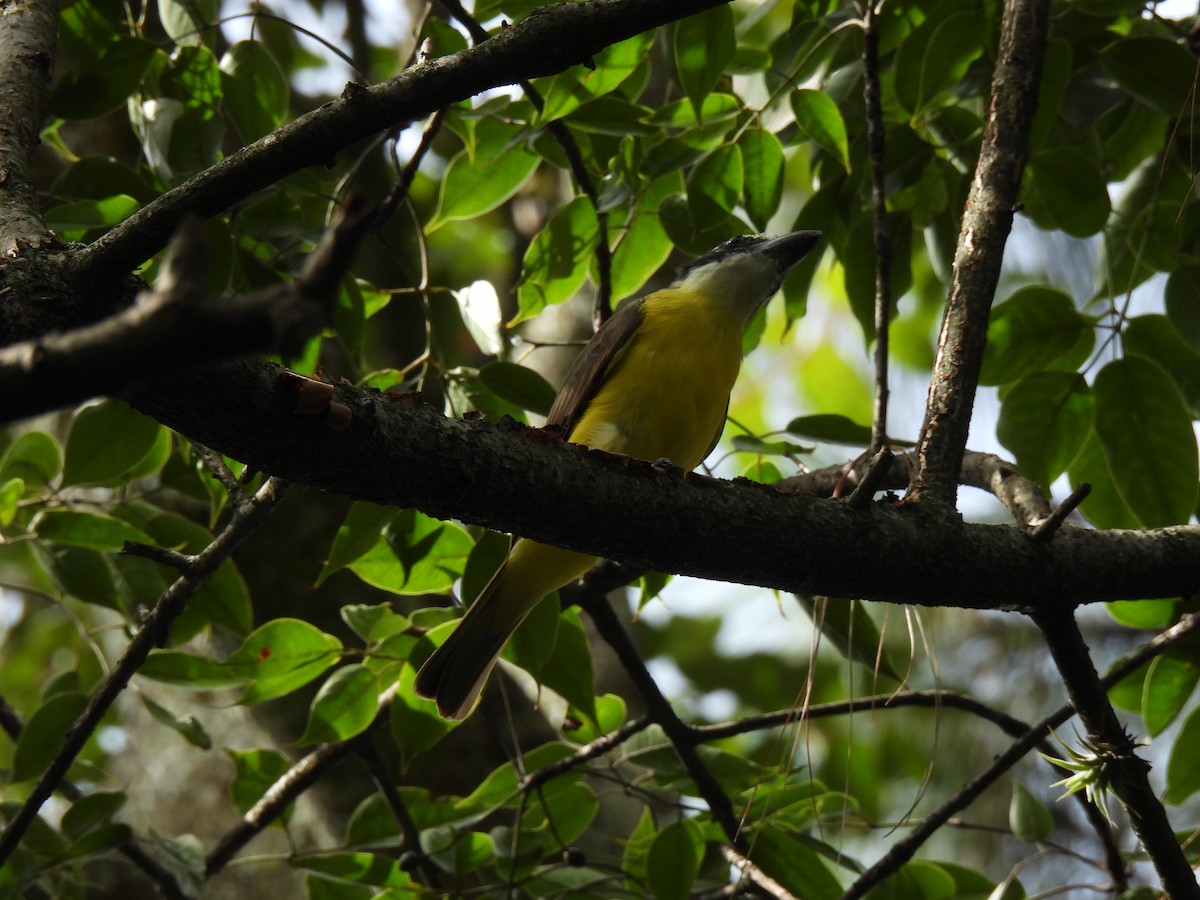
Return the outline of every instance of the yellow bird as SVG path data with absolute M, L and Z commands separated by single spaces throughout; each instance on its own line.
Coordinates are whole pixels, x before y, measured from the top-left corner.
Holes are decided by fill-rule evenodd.
M 679 269 L 671 286 L 624 305 L 595 335 L 576 360 L 551 410 L 547 424 L 561 426 L 572 443 L 648 460 L 665 458 L 689 472 L 709 454 L 723 430 L 730 395 L 742 360 L 742 331 L 749 318 L 778 290 L 786 273 L 815 247 L 820 232 L 800 231 L 778 237 L 737 236 Z M 429 657 L 415 679 L 418 694 L 436 700 L 439 712 L 450 719 L 466 718 L 510 636 L 542 598 L 584 574 L 598 558 L 522 538 L 444 643 Z

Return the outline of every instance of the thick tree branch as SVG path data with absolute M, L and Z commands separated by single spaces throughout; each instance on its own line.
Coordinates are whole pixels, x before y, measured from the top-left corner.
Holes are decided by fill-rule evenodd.
M 140 210 L 84 250 L 74 265 L 75 282 L 82 285 L 127 273 L 161 249 L 186 214 L 211 216 L 286 176 L 311 166 L 329 165 L 335 155 L 350 144 L 381 131 L 425 117 L 442 108 L 493 88 L 556 73 L 586 61 L 605 47 L 655 27 L 708 9 L 728 0 L 589 0 L 538 9 L 477 47 L 413 67 L 392 80 L 371 87 L 349 84 L 339 99 L 305 115 L 230 156 Z
M 1005 243 L 1010 230 L 1028 150 L 1029 133 L 1036 105 L 1046 34 L 1048 0 L 1006 0 L 982 147 L 966 205 L 954 265 L 953 281 L 940 333 L 917 457 L 918 468 L 909 498 L 948 508 L 954 504 L 960 461 L 966 445 L 972 410 L 981 367 L 991 304 L 999 278 Z
M 1048 543 L 1038 543 L 1022 528 L 968 524 L 915 506 L 878 502 L 865 511 L 808 496 L 788 496 L 764 486 L 689 476 L 569 445 L 517 424 L 449 419 L 413 397 L 396 397 L 309 381 L 262 362 L 240 361 L 182 378 L 131 399 L 135 406 L 196 441 L 268 473 L 350 497 L 418 509 L 436 517 L 484 525 L 657 570 L 812 594 L 972 608 L 1071 608 L 1080 603 L 1173 596 L 1193 592 L 1200 581 L 1200 527 L 1101 532 L 1066 526 Z
M 259 353 L 298 354 L 306 340 L 329 323 L 340 283 L 371 215 L 365 203 L 348 203 L 308 260 L 301 278 L 245 296 L 203 298 L 199 294 L 206 271 L 203 238 L 195 219 L 181 227 L 155 290 L 143 293 L 134 305 L 102 321 L 70 331 L 54 333 L 0 349 L 0 424 L 75 404 L 95 396 L 118 395 L 197 364 Z
M 57 29 L 57 4 L 49 0 L 17 0 L 5 4 L 0 14 L 0 102 L 6 114 L 0 117 L 0 257 L 16 258 L 29 250 L 49 245 L 57 241 L 45 224 L 33 182 L 32 155 L 39 142 L 39 135 L 49 94 Z

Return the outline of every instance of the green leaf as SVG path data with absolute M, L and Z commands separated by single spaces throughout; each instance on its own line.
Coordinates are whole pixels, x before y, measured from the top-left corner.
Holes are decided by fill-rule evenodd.
M 1106 179 L 1095 162 L 1074 148 L 1054 148 L 1034 152 L 1030 162 L 1031 177 L 1024 184 L 1021 198 L 1026 214 L 1041 228 L 1048 230 L 1058 229 L 1074 237 L 1083 238 L 1099 233 L 1107 223 L 1111 209 Z
M 1175 739 L 1167 766 L 1165 800 L 1178 806 L 1200 790 L 1200 755 L 1195 751 L 1200 739 L 1200 707 L 1191 711 Z
M 1105 605 L 1113 620 L 1131 628 L 1147 630 L 1157 630 L 1167 627 L 1175 620 L 1177 599 L 1113 601 Z
M 118 194 L 99 199 L 78 200 L 53 207 L 46 212 L 46 223 L 62 238 L 69 241 L 80 240 L 90 230 L 96 228 L 107 228 L 117 224 L 127 218 L 139 209 L 141 205 L 135 198 L 125 194 Z
M 291 762 L 284 754 L 272 749 L 252 749 L 243 751 L 228 748 L 224 751 L 234 763 L 235 775 L 230 785 L 230 794 L 233 805 L 239 813 L 245 814 L 258 803 L 269 788 L 291 769 Z M 293 805 L 289 803 L 280 817 L 271 822 L 271 827 L 284 827 L 292 815 Z
M 10 525 L 16 517 L 19 510 L 19 503 L 25 492 L 25 482 L 19 478 L 12 478 L 0 484 L 0 527 Z
M 88 832 L 109 822 L 124 806 L 128 798 L 124 792 L 104 792 L 100 791 L 86 795 L 73 804 L 62 817 L 62 831 L 68 839 L 76 840 Z
M 1141 709 L 1149 737 L 1157 736 L 1177 717 L 1187 703 L 1200 679 L 1200 659 L 1196 654 L 1198 648 L 1195 640 L 1172 648 L 1152 661 L 1145 679 Z
M 547 307 L 563 302 L 575 294 L 586 279 L 592 255 L 601 236 L 595 208 L 587 197 L 579 196 L 557 211 L 547 224 L 534 237 L 525 253 L 518 293 L 518 313 L 510 324 L 515 324 L 539 313 Z
M 813 598 L 797 594 L 796 599 L 817 628 L 823 639 L 829 640 L 842 656 L 897 681 L 903 680 L 891 664 L 883 647 L 883 639 L 871 616 L 862 602 L 824 597 Z
M 153 718 L 177 732 L 192 745 L 205 750 L 211 749 L 212 742 L 202 725 L 195 717 L 190 715 L 180 718 L 168 709 L 155 702 L 144 693 L 138 693 L 141 701 Z
M 248 589 L 233 561 L 229 560 L 220 566 L 197 592 L 173 627 L 172 635 L 194 633 L 198 628 L 210 623 L 226 629 L 236 636 L 242 637 L 249 633 L 253 624 L 253 613 Z M 162 512 L 145 522 L 143 528 L 159 546 L 179 548 L 188 553 L 200 553 L 212 542 L 213 536 L 207 529 L 181 516 Z
M 352 852 L 296 856 L 292 863 L 298 867 L 340 882 L 400 888 L 411 886 L 412 882 L 397 860 L 383 855 L 366 852 Z
M 658 215 L 659 204 L 668 196 L 683 192 L 683 183 L 679 173 L 671 173 L 656 180 L 644 191 L 635 204 L 632 217 L 624 227 L 613 251 L 612 268 L 612 298 L 614 303 L 636 293 L 667 260 L 673 248 Z
M 594 722 L 596 718 L 594 676 L 589 646 L 577 610 L 573 608 L 562 611 L 558 618 L 557 636 L 553 654 L 537 673 L 541 683 L 563 696 L 575 709 Z
M 443 719 L 438 713 L 434 701 L 419 697 L 415 694 L 414 685 L 416 670 L 411 666 L 405 666 L 401 672 L 397 691 L 389 706 L 389 717 L 391 733 L 396 745 L 400 771 L 404 772 L 415 758 L 438 743 L 442 738 L 457 726 L 459 722 Z M 445 638 L 454 627 L 454 623 L 449 623 L 426 636 L 431 639 Z
M 127 35 L 113 35 L 110 29 L 111 40 L 105 44 L 102 54 L 93 64 L 68 74 L 56 83 L 51 93 L 50 110 L 52 114 L 67 120 L 79 120 L 99 118 L 124 106 L 127 100 L 137 89 L 151 61 L 159 51 L 150 41 Z M 74 4 L 82 8 L 87 4 Z
M 479 376 L 485 387 L 502 399 L 521 408 L 547 417 L 554 401 L 556 392 L 541 374 L 530 368 L 507 362 L 491 362 L 480 369 Z
M 244 679 L 222 663 L 205 656 L 170 650 L 153 650 L 138 672 L 142 676 L 178 686 L 198 690 L 207 690 L 232 686 L 241 683 Z
M 1091 485 L 1092 491 L 1080 505 L 1080 512 L 1094 526 L 1101 529 L 1122 528 L 1138 528 L 1140 524 L 1136 516 L 1124 499 L 1115 482 L 1100 441 L 1093 430 L 1088 436 L 1080 452 L 1068 468 L 1072 488 L 1085 482 Z
M 570 756 L 575 749 L 565 742 L 552 741 L 541 745 L 523 755 L 520 771 L 510 762 L 505 762 L 492 771 L 470 795 L 462 799 L 455 807 L 461 811 L 485 812 L 504 806 L 517 806 L 520 801 L 522 772 L 531 772 Z
M 569 845 L 582 835 L 594 819 L 598 811 L 599 805 L 595 791 L 589 785 L 575 782 L 556 780 L 536 793 L 536 801 L 529 803 L 521 822 L 522 835 L 548 829 L 557 845 Z
M 420 848 L 443 871 L 453 874 L 465 874 L 482 865 L 494 856 L 495 848 L 488 835 L 472 831 L 460 831 L 450 826 L 437 826 L 422 831 L 420 835 Z
M 252 632 L 226 662 L 230 670 L 250 682 L 239 700 L 241 704 L 250 705 L 287 694 L 318 677 L 337 661 L 342 651 L 342 643 L 335 637 L 325 633 L 309 623 L 289 618 L 280 618 L 269 622 Z
M 54 508 L 41 511 L 33 521 L 32 528 L 40 538 L 51 543 L 112 552 L 121 550 L 126 542 L 152 544 L 152 539 L 146 534 L 123 521 L 104 514 L 71 509 Z
M 1014 779 L 1012 795 L 1009 808 L 1009 824 L 1013 834 L 1020 840 L 1026 843 L 1039 843 L 1048 840 L 1053 831 L 1053 818 L 1048 808 L 1026 788 L 1022 782 Z
M 653 32 L 649 31 L 612 45 L 596 54 L 590 67 L 576 66 L 553 77 L 544 92 L 544 105 L 538 116 L 538 122 L 548 122 L 562 117 L 574 111 L 581 105 L 613 91 L 633 73 L 645 58 L 653 39 Z
M 454 157 L 442 178 L 438 208 L 426 231 L 432 232 L 449 221 L 473 218 L 495 208 L 515 194 L 538 165 L 539 157 L 526 147 L 518 130 L 492 118 L 485 118 L 477 124 L 475 152 L 464 150 Z
M 1185 343 L 1168 318 L 1160 315 L 1142 315 L 1128 319 L 1123 335 L 1126 352 L 1147 358 L 1161 366 L 1174 381 L 1193 415 L 1200 414 L 1200 355 Z
M 733 59 L 737 42 L 735 32 L 733 11 L 725 4 L 684 19 L 677 23 L 674 34 L 673 52 L 678 80 L 698 117 L 700 117 L 706 96 L 712 93 L 724 71 Z
M 326 562 L 316 581 L 316 586 L 320 586 L 328 576 L 359 559 L 378 543 L 383 531 L 399 514 L 399 509 L 393 506 L 384 506 L 364 501 L 356 501 L 351 506 L 335 537 Z
M 244 142 L 249 143 L 277 129 L 288 113 L 290 92 L 286 76 L 266 45 L 258 41 L 245 40 L 233 44 L 221 59 L 220 66 L 224 107 Z
M 704 836 L 699 824 L 689 819 L 684 819 L 667 826 L 660 830 L 650 846 L 647 859 L 647 881 L 656 900 L 684 900 L 691 896 L 691 890 L 704 853 Z
M 743 169 L 740 151 L 736 145 L 730 144 L 716 149 L 691 170 L 687 180 L 687 201 L 694 222 L 705 222 L 731 214 L 741 201 L 743 186 Z
M 296 743 L 303 744 L 345 740 L 364 731 L 372 722 L 378 709 L 379 684 L 374 673 L 363 665 L 354 664 L 343 667 L 334 672 L 321 688 L 312 702 L 305 731 Z
M 1169 274 L 1165 290 L 1165 302 L 1167 315 L 1176 332 L 1193 352 L 1200 353 L 1200 281 L 1200 265 L 1184 265 Z M 0 473 L 4 469 L 0 465 Z
M 846 416 L 834 414 L 816 414 L 792 419 L 786 429 L 789 434 L 822 442 L 858 446 L 870 445 L 871 440 L 871 430 L 869 426 L 861 425 Z
M 875 278 L 875 257 L 873 224 L 869 216 L 859 216 L 850 230 L 839 252 L 839 260 L 843 266 L 845 287 L 853 314 L 863 330 L 865 343 L 874 341 Z M 908 262 L 911 258 L 913 222 L 907 213 L 892 213 L 887 218 L 893 254 L 890 276 L 890 307 L 893 320 L 898 316 L 898 301 L 912 287 L 912 270 Z
M 350 565 L 351 570 L 366 583 L 397 594 L 408 595 L 446 592 L 461 574 L 463 566 L 472 546 L 471 538 L 459 526 L 434 519 L 412 510 L 403 510 L 384 530 L 383 535 L 373 548 Z
M 17 436 L 5 450 L 0 460 L 0 479 L 20 478 L 27 484 L 43 488 L 49 486 L 62 468 L 62 454 L 56 441 L 48 434 L 38 431 L 28 431 Z
M 64 853 L 59 856 L 56 861 L 64 862 L 102 856 L 122 845 L 132 838 L 132 829 L 126 824 L 109 822 L 91 831 L 69 846 Z
M 116 480 L 139 464 L 155 446 L 161 425 L 122 402 L 110 400 L 84 409 L 75 418 L 66 442 L 63 486 L 87 484 L 106 484 Z
M 750 219 L 758 231 L 765 231 L 771 218 L 779 208 L 783 190 L 785 159 L 782 144 L 774 134 L 760 127 L 748 128 L 737 143 L 740 150 L 743 170 L 743 204 Z
M 1102 445 L 1114 481 L 1122 497 L 1147 528 L 1186 523 L 1195 509 L 1198 497 L 1196 440 L 1190 417 L 1175 386 L 1163 370 L 1148 360 L 1133 355 L 1106 364 L 1093 381 L 1096 404 L 1095 431 Z
M 943 864 L 917 860 L 905 864 L 893 875 L 877 888 L 868 893 L 868 900 L 958 900 L 976 895 L 959 890 L 955 878 L 943 868 Z M 984 900 L 981 894 L 977 900 Z
M 11 781 L 18 782 L 39 777 L 62 745 L 63 736 L 79 717 L 87 706 L 88 698 L 85 693 L 69 691 L 55 694 L 42 703 L 26 723 L 14 750 L 11 769 Z
M 504 346 L 503 329 L 503 314 L 497 292 L 491 282 L 484 280 L 476 280 L 466 287 L 453 293 L 463 321 L 479 349 L 488 356 L 499 356 Z
M 824 92 L 811 89 L 801 89 L 792 92 L 790 98 L 791 107 L 800 130 L 818 147 L 830 155 L 845 171 L 850 172 L 849 142 L 845 123 L 838 105 Z
M 374 605 L 350 604 L 339 608 L 342 620 L 363 639 L 370 642 L 378 642 L 401 633 L 411 628 L 411 622 L 407 617 L 394 613 L 389 602 Z
M 960 12 L 952 14 L 931 16 L 905 39 L 898 50 L 894 77 L 897 98 L 904 108 L 915 115 L 939 99 L 942 94 L 958 86 L 972 61 L 982 53 L 981 40 L 984 34 L 978 13 Z
M 31 546 L 40 567 L 49 576 L 57 590 L 86 602 L 124 612 L 123 599 L 118 589 L 112 564 L 106 556 L 97 551 L 63 545 L 51 545 L 38 542 Z
M 1176 41 L 1155 37 L 1126 37 L 1118 38 L 1100 53 L 1100 61 L 1122 88 L 1145 105 L 1171 116 L 1181 115 L 1186 109 L 1195 79 L 1195 57 Z
M 1091 428 L 1094 411 L 1094 403 L 1090 388 L 1082 376 L 1072 372 L 1040 372 L 1019 380 L 1003 394 L 996 434 L 1001 443 L 1013 453 L 1021 472 L 1047 487 L 1064 472 L 1080 451 Z
M 1085 342 L 1089 348 L 1094 336 L 1090 321 L 1075 309 L 1070 297 L 1060 291 L 1042 286 L 1028 286 L 1018 290 L 1009 299 L 992 308 L 980 382 L 987 385 L 1005 384 L 1050 367 L 1058 359 Z
M 756 830 L 750 845 L 750 859 L 770 876 L 794 894 L 807 900 L 836 900 L 843 894 L 839 882 L 814 849 L 793 835 L 771 827 L 763 827 Z
M 177 43 L 186 45 L 198 43 L 218 13 L 218 3 L 214 0 L 158 0 L 159 15 L 165 30 L 170 38 Z

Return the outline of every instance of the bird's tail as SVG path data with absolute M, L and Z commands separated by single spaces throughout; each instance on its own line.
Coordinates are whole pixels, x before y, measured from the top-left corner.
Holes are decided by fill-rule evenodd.
M 487 616 L 482 596 L 467 611 L 454 630 L 426 661 L 417 675 L 415 687 L 418 694 L 436 701 L 439 713 L 447 719 L 463 720 L 472 709 L 509 637 L 519 624 L 520 620 L 508 627 L 499 628 L 494 616 Z
M 548 594 L 583 574 L 597 560 L 589 555 L 520 539 L 504 564 L 468 609 L 455 629 L 427 660 L 418 673 L 415 685 L 418 694 L 436 701 L 439 713 L 448 719 L 461 720 L 470 713 L 508 639 L 537 604 Z

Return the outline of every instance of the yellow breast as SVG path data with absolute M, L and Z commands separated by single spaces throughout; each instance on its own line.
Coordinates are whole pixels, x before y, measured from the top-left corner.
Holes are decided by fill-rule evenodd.
M 570 435 L 572 442 L 650 460 L 665 457 L 688 471 L 701 462 L 713 439 L 723 427 L 729 396 L 741 363 L 741 324 L 724 309 L 693 293 L 669 289 L 653 294 L 643 302 L 643 320 Z

